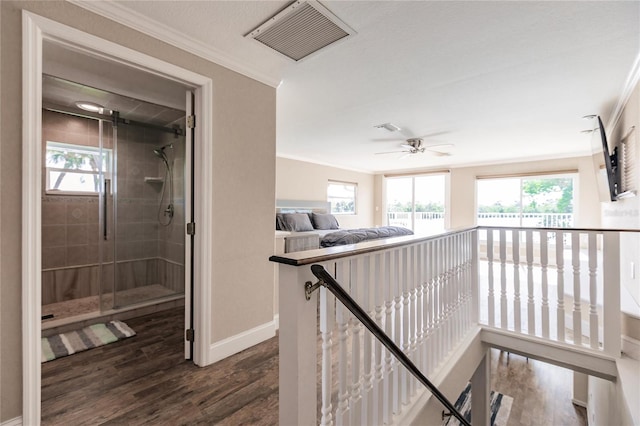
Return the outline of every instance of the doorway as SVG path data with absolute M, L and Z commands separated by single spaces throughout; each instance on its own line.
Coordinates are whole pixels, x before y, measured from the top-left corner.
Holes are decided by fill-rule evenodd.
M 53 334 L 61 328 L 68 329 L 78 322 L 102 322 L 105 318 L 124 319 L 150 311 L 145 307 L 168 308 L 184 302 L 185 283 L 192 274 L 185 262 L 185 205 L 190 202 L 188 187 L 193 177 L 187 176 L 186 111 L 148 102 L 45 74 L 42 81 L 43 93 L 42 140 L 43 148 L 42 247 L 42 303 L 43 333 Z
M 213 195 L 211 172 L 202 165 L 212 163 L 212 126 L 213 84 L 211 79 L 163 61 L 25 11 L 23 11 L 23 188 L 22 207 L 23 211 L 22 266 L 23 295 L 22 300 L 23 344 L 23 424 L 40 424 L 40 380 L 42 276 L 41 252 L 42 248 L 42 160 L 42 80 L 47 50 L 52 47 L 61 47 L 70 52 L 119 67 L 119 71 L 109 73 L 100 68 L 89 75 L 104 82 L 103 89 L 110 89 L 109 84 L 132 83 L 136 75 L 146 76 L 136 86 L 144 87 L 150 79 L 158 78 L 190 88 L 193 93 L 194 105 L 190 105 L 196 117 L 201 117 L 196 128 L 186 132 L 187 157 L 193 159 L 193 164 L 185 164 L 186 175 L 194 168 L 193 192 L 200 195 L 193 205 L 185 202 L 185 217 L 198 224 L 198 231 L 185 246 L 185 259 L 193 263 L 191 285 L 185 285 L 185 299 L 193 301 L 193 311 L 189 302 L 185 304 L 185 318 L 193 318 L 192 331 L 194 338 L 192 355 L 194 364 L 201 366 L 209 364 L 211 293 L 211 287 L 201 283 L 212 283 L 212 262 L 202 260 L 211 258 L 212 229 L 210 221 L 205 213 L 211 210 Z M 190 153 L 192 136 L 195 138 L 194 153 Z M 192 344 L 185 341 L 185 355 Z M 184 108 L 185 91 L 182 92 Z

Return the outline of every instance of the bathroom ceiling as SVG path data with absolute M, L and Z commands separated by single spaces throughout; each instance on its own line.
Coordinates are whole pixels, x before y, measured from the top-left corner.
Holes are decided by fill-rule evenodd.
M 119 111 L 120 117 L 134 121 L 166 127 L 176 124 L 183 126 L 185 112 L 175 109 L 116 94 L 48 75 L 43 75 L 43 107 L 60 106 L 62 110 L 80 113 L 84 112 L 74 104 L 79 101 L 95 103 L 103 107 L 107 110 Z
M 75 106 L 75 101 L 87 101 L 101 105 L 107 109 L 119 111 L 121 117 L 136 121 L 163 126 L 167 126 L 184 118 L 187 86 L 180 83 L 129 66 L 76 50 L 71 47 L 45 40 L 43 47 L 43 101 L 79 111 Z
M 289 1 L 97 1 L 73 3 L 277 87 L 277 155 L 354 169 L 378 172 L 511 162 L 591 154 L 590 137 L 579 132 L 592 126 L 580 118 L 587 114 L 601 114 L 607 127 L 611 125 L 617 103 L 639 73 L 637 60 L 640 49 L 640 2 L 610 1 L 535 1 L 529 2 L 481 1 L 321 1 L 324 6 L 357 32 L 352 37 L 296 63 L 243 36 L 287 5 Z M 400 154 L 376 155 L 380 152 L 399 150 L 406 135 L 418 136 L 436 134 L 424 140 L 427 144 L 454 143 L 450 156 L 413 155 L 402 159 Z M 373 127 L 389 121 L 404 130 L 404 136 Z

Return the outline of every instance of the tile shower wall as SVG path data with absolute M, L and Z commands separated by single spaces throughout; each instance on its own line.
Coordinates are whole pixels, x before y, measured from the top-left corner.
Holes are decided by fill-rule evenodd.
M 154 284 L 160 284 L 177 293 L 184 292 L 184 181 L 184 138 L 175 139 L 172 134 L 130 126 L 122 125 L 118 127 L 118 175 L 113 184 L 117 194 L 117 228 L 110 227 L 112 235 L 115 231 L 117 264 L 116 291 Z M 98 295 L 100 291 L 99 274 L 99 196 L 45 194 L 45 170 L 43 170 L 42 229 L 43 305 L 76 298 Z M 51 141 L 98 147 L 98 121 L 43 110 L 43 159 L 47 141 Z M 170 160 L 174 162 L 174 181 L 175 215 L 172 224 L 167 227 L 159 225 L 157 216 L 162 183 L 146 183 L 144 177 L 164 177 L 164 163 L 152 153 L 154 148 L 173 142 L 174 150 L 166 150 Z M 109 241 L 103 247 L 105 283 L 113 281 L 113 256 L 113 246 Z M 111 137 L 104 137 L 105 147 L 111 148 Z M 105 286 L 103 291 L 110 291 L 111 286 Z M 105 126 L 105 135 L 111 131 Z

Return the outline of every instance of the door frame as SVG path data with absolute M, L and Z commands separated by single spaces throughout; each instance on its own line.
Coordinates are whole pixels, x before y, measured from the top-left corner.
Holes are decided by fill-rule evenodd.
M 210 260 L 212 256 L 212 223 L 208 214 L 213 208 L 213 131 L 213 82 L 210 78 L 43 17 L 23 10 L 22 15 L 22 63 L 23 67 L 22 106 L 22 195 L 22 296 L 23 424 L 39 425 L 41 412 L 41 253 L 42 95 L 43 40 L 55 42 L 176 81 L 192 87 L 195 95 L 195 113 L 198 118 L 195 133 L 196 143 L 199 153 L 194 158 L 196 196 L 194 210 L 197 227 L 194 244 L 194 294 L 189 295 L 185 286 L 185 297 L 193 300 L 195 338 L 193 361 L 196 365 L 203 366 L 209 364 L 208 354 L 211 343 L 211 286 L 204 283 L 213 283 L 213 274 Z M 190 304 L 186 298 L 185 306 Z

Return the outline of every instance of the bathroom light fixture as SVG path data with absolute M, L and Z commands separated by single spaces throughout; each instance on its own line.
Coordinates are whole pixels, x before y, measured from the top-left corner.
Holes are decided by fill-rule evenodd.
M 97 113 L 103 113 L 104 109 L 104 107 L 98 104 L 92 102 L 84 101 L 79 101 L 75 102 L 76 107 L 77 107 L 84 110 Z

